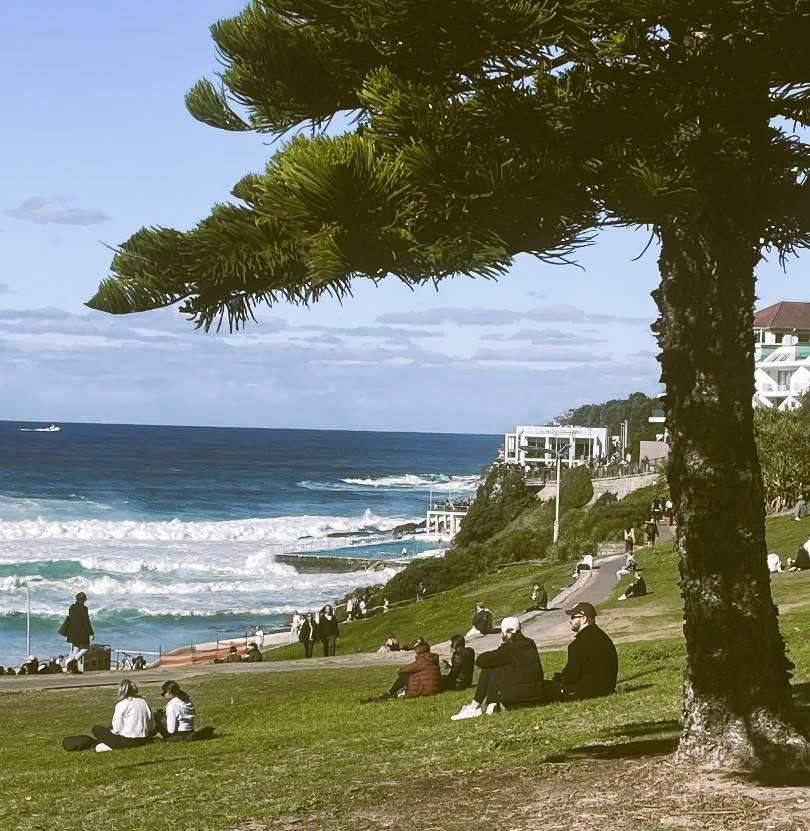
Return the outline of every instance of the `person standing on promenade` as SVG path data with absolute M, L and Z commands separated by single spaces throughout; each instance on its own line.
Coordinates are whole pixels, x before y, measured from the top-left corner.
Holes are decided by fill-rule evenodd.
M 260 651 L 264 642 L 264 633 L 262 627 L 258 624 L 255 629 L 254 642 L 257 647 Z
M 615 646 L 609 636 L 595 624 L 596 611 L 591 603 L 581 602 L 565 612 L 570 617 L 570 625 L 575 637 L 568 647 L 568 660 L 562 671 L 554 674 L 552 683 L 546 685 L 547 700 L 564 700 L 594 698 L 615 692 L 618 676 L 618 657 Z
M 88 609 L 85 604 L 87 599 L 85 593 L 80 591 L 75 595 L 75 601 L 69 608 L 67 616 L 60 631 L 71 645 L 66 666 L 67 671 L 73 673 L 83 672 L 84 664 L 83 658 L 89 648 L 91 642 L 94 638 L 94 631 L 90 622 Z
M 305 658 L 313 658 L 313 653 L 314 645 L 318 638 L 318 626 L 314 619 L 311 611 L 306 611 L 304 618 L 297 637 L 304 647 L 305 651 Z
M 335 656 L 336 647 L 336 643 L 339 638 L 339 631 L 337 619 L 333 612 L 333 607 L 327 604 L 323 609 L 319 619 L 318 630 L 319 638 L 323 645 L 323 656 Z
M 296 640 L 300 639 L 299 635 L 303 622 L 303 620 L 297 609 L 295 610 L 292 617 L 290 630 L 289 643 L 292 643 Z

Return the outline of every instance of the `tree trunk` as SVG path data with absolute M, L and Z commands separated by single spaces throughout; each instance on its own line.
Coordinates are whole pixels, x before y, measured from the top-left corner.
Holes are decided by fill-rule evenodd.
M 655 327 L 660 347 L 670 443 L 669 482 L 676 515 L 687 658 L 679 760 L 728 769 L 755 770 L 764 768 L 805 769 L 810 765 L 810 747 L 795 723 L 790 684 L 792 664 L 787 658 L 772 597 L 766 559 L 764 495 L 753 430 L 754 359 L 753 344 L 754 268 L 759 258 L 758 246 L 744 239 L 739 226 L 732 223 L 712 228 L 715 217 L 661 227 L 660 288 L 653 293 L 661 315 Z

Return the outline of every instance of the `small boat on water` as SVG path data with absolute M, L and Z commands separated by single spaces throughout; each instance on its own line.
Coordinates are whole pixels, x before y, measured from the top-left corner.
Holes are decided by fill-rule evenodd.
M 49 427 L 33 428 L 24 428 L 26 427 L 19 428 L 20 431 L 39 432 L 57 432 L 61 430 L 60 427 L 52 423 Z

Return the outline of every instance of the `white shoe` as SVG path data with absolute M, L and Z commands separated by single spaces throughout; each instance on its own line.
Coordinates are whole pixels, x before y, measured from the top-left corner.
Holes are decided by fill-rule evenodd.
M 459 712 L 450 717 L 453 721 L 471 718 L 480 717 L 482 714 L 480 707 L 476 708 L 468 704 L 463 706 Z
M 501 707 L 498 702 L 488 704 L 485 713 L 488 716 L 492 716 L 500 712 L 501 712 Z
M 110 746 L 102 742 L 98 742 L 95 747 L 96 752 L 102 752 L 111 751 L 112 749 Z

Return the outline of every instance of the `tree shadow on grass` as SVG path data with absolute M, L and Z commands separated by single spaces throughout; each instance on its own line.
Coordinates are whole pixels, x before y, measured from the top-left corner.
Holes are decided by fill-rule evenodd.
M 591 744 L 568 749 L 545 759 L 550 763 L 563 763 L 586 760 L 592 761 L 630 759 L 664 756 L 671 754 L 676 750 L 680 732 L 680 726 L 676 720 L 662 720 L 653 722 L 645 722 L 623 726 L 616 731 L 618 744 Z M 661 736 L 660 733 L 672 733 L 672 736 Z M 623 741 L 627 736 L 635 740 Z M 654 733 L 654 738 L 643 738 Z

